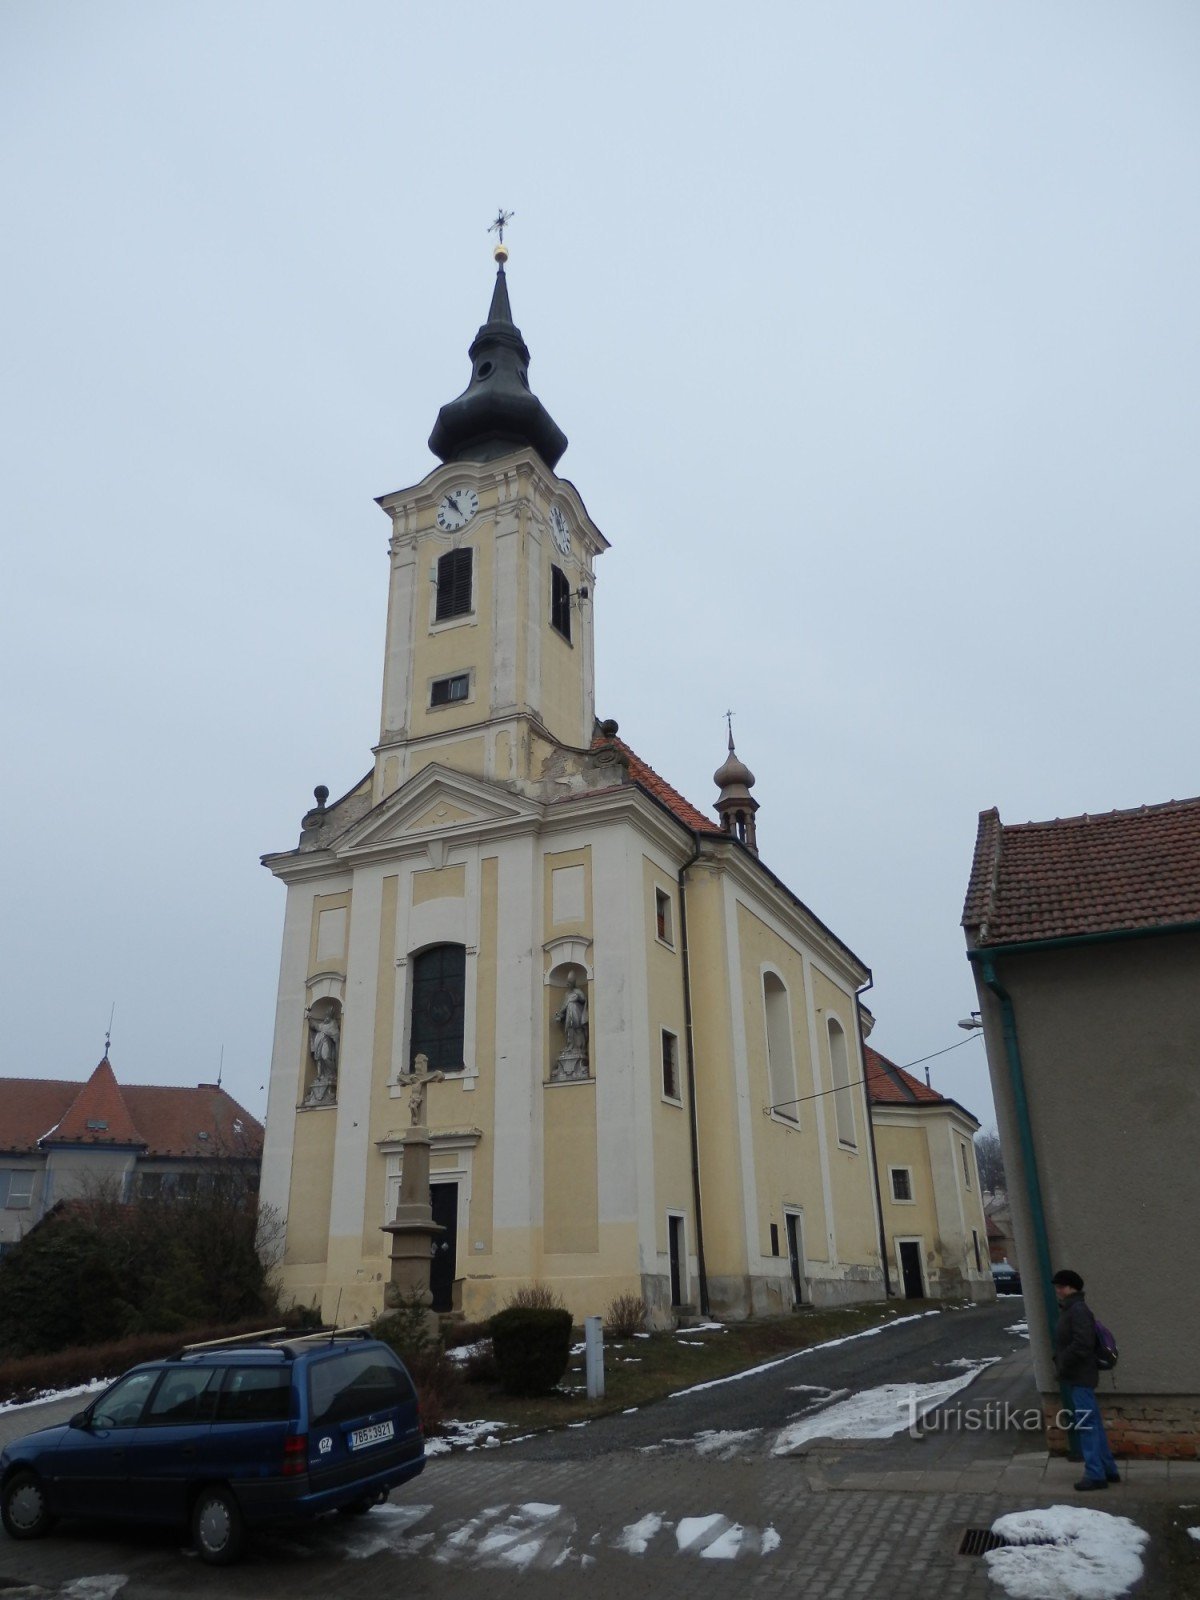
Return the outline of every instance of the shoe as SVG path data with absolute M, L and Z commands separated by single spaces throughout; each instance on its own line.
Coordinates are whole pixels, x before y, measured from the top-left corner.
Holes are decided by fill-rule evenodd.
M 1080 1492 L 1107 1489 L 1108 1483 L 1106 1479 L 1097 1480 L 1084 1477 L 1077 1481 L 1074 1485 L 1075 1490 Z
M 1106 1475 L 1106 1481 L 1109 1483 L 1118 1483 L 1122 1481 L 1119 1472 L 1113 1472 Z

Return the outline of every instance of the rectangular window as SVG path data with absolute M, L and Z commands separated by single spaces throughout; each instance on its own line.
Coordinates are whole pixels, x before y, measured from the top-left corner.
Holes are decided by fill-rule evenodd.
M 678 1053 L 678 1037 L 664 1029 L 662 1033 L 662 1073 L 663 1093 L 668 1099 L 679 1100 Z
M 3 1201 L 6 1207 L 12 1209 L 25 1209 L 31 1205 L 35 1172 L 31 1169 L 16 1169 L 6 1174 L 0 1174 L 0 1195 L 4 1194 L 4 1177 L 7 1176 L 7 1194 Z
M 773 1257 L 778 1257 L 780 1253 L 779 1246 L 779 1236 L 778 1225 L 775 1223 L 770 1223 L 771 1253 Z
M 972 1229 L 972 1237 L 976 1271 L 981 1270 L 981 1256 L 979 1238 L 977 1230 Z
M 552 566 L 551 607 L 551 625 L 569 642 L 571 637 L 570 596 L 569 582 L 564 572 L 556 566 Z
M 966 1189 L 970 1190 L 971 1186 L 970 1169 L 968 1151 L 965 1143 L 960 1143 L 960 1149 L 962 1162 L 964 1183 Z
M 164 1174 L 157 1172 L 143 1172 L 138 1175 L 138 1192 L 141 1199 L 146 1200 L 156 1200 L 162 1198 L 164 1194 Z
M 906 1168 L 891 1168 L 891 1174 L 892 1196 L 895 1201 L 909 1201 L 913 1200 L 911 1170 Z
M 216 1423 L 287 1421 L 291 1414 L 291 1367 L 279 1366 L 232 1367 L 227 1369 L 223 1388 L 218 1400 Z
M 672 906 L 670 896 L 660 889 L 655 889 L 655 898 L 656 935 L 659 940 L 673 947 Z
M 437 566 L 437 591 L 435 621 L 441 621 L 472 612 L 472 550 L 468 547 L 450 551 L 439 558 Z
M 468 698 L 470 683 L 470 673 L 465 673 L 433 681 L 431 689 L 431 705 L 435 707 L 464 701 Z

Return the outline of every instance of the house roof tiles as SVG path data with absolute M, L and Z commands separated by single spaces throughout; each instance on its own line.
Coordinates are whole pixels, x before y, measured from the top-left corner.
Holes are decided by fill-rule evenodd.
M 1010 825 L 1003 825 L 995 809 L 981 813 L 963 920 L 974 947 L 1007 945 L 1084 935 L 1170 928 L 1200 922 L 1200 797 L 1108 813 Z
M 864 1044 L 865 1073 L 869 1098 L 872 1104 L 947 1103 L 945 1097 L 889 1060 L 871 1047 Z
M 133 1146 L 145 1157 L 168 1156 L 202 1158 L 259 1157 L 262 1147 L 263 1125 L 221 1088 L 206 1084 L 193 1087 L 119 1085 L 106 1057 L 85 1084 L 58 1080 L 0 1079 L 0 1149 L 10 1153 L 33 1153 L 56 1145 Z

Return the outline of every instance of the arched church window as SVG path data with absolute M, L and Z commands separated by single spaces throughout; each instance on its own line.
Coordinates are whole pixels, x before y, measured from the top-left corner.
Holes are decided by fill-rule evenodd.
M 788 1000 L 786 988 L 781 979 L 772 971 L 763 974 L 763 995 L 766 1025 L 769 1089 L 772 1108 L 777 1116 L 793 1121 L 798 1121 L 797 1093 Z
M 464 1064 L 465 946 L 453 944 L 432 946 L 418 955 L 412 961 L 412 1002 L 409 1059 L 410 1069 L 420 1053 L 426 1057 L 430 1071 L 463 1071 Z
M 557 566 L 552 566 L 551 571 L 552 582 L 551 589 L 551 624 L 567 641 L 571 638 L 570 596 L 569 580 L 563 571 Z
M 465 547 L 450 551 L 440 557 L 437 566 L 437 592 L 435 620 L 440 621 L 470 613 L 472 609 L 472 548 Z
M 836 1129 L 839 1143 L 856 1148 L 857 1143 L 848 1054 L 845 1033 L 837 1019 L 830 1018 L 828 1022 L 828 1032 L 833 1079 Z

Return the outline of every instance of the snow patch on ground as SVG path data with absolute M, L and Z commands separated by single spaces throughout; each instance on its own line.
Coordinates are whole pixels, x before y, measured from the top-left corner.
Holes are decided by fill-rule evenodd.
M 107 1574 L 81 1577 L 66 1583 L 59 1592 L 63 1600 L 113 1600 L 128 1581 L 127 1575 Z
M 456 1347 L 448 1348 L 445 1352 L 447 1359 L 453 1362 L 462 1364 L 467 1362 L 474 1357 L 489 1352 L 491 1340 L 484 1340 Z
M 1014 1543 L 986 1553 L 989 1577 L 1015 1600 L 1114 1600 L 1125 1593 L 1142 1577 L 1141 1555 L 1149 1536 L 1128 1518 L 1081 1507 L 1059 1506 L 1001 1516 L 992 1525 L 993 1532 Z
M 969 1358 L 963 1357 L 935 1364 L 949 1368 L 981 1370 L 986 1367 L 997 1363 L 1004 1358 L 999 1357 L 985 1358 Z
M 649 1453 L 669 1446 L 694 1450 L 702 1457 L 726 1461 L 734 1459 L 748 1442 L 756 1438 L 762 1430 L 756 1428 L 747 1430 L 702 1430 L 689 1438 L 664 1438 L 659 1444 L 642 1448 L 643 1453 Z
M 1021 1321 L 1004 1329 L 1005 1332 L 1016 1334 L 1029 1340 L 1028 1324 L 1024 1321 Z
M 625 1526 L 614 1541 L 613 1547 L 633 1555 L 640 1555 L 644 1554 L 651 1540 L 662 1529 L 664 1517 L 656 1513 L 648 1513 L 636 1522 Z
M 447 1419 L 442 1424 L 444 1432 L 440 1437 L 425 1439 L 425 1453 L 427 1457 L 447 1453 L 455 1449 L 473 1449 L 481 1446 L 494 1447 L 500 1443 L 498 1435 L 508 1426 L 501 1422 L 481 1420 L 476 1421 L 452 1419 Z
M 36 1406 L 98 1392 L 108 1387 L 114 1380 L 110 1378 L 91 1380 L 89 1383 L 57 1390 L 47 1390 L 39 1392 L 32 1400 L 18 1402 L 12 1401 L 0 1403 L 0 1413 L 23 1410 Z
M 961 1377 L 925 1384 L 889 1384 L 859 1392 L 781 1430 L 771 1451 L 775 1456 L 788 1454 L 816 1438 L 845 1439 L 882 1439 L 894 1436 L 972 1382 L 980 1367 L 975 1366 Z
M 1196 1527 L 1189 1527 L 1187 1531 L 1190 1537 L 1200 1543 L 1200 1526 Z
M 794 1360 L 816 1352 L 877 1335 L 907 1323 L 928 1317 L 942 1315 L 941 1311 L 935 1310 L 901 1317 L 855 1333 L 805 1348 L 749 1369 L 721 1378 L 700 1383 L 680 1391 L 674 1391 L 670 1397 L 674 1398 L 702 1391 L 757 1375 Z

